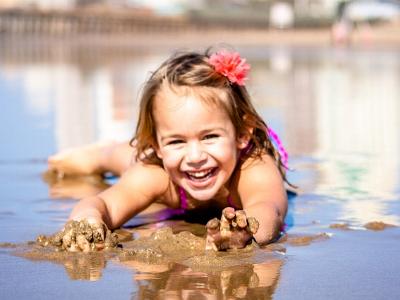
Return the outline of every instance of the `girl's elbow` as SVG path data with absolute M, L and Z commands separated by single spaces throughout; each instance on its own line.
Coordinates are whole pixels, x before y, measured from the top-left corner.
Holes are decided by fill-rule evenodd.
M 254 238 L 258 245 L 266 245 L 271 243 L 275 241 L 279 238 L 280 234 L 280 232 L 278 231 L 271 231 L 269 232 L 263 232 L 265 233 L 259 232 L 254 235 Z
M 281 235 L 283 227 L 284 227 L 284 216 L 277 214 L 276 217 L 273 222 L 260 227 L 258 231 L 254 236 L 255 239 L 258 244 L 263 245 L 271 243 L 277 241 Z

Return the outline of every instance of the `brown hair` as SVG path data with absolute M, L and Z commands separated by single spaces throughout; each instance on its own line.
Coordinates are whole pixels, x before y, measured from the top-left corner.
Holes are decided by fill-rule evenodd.
M 265 152 L 275 159 L 282 177 L 286 182 L 285 169 L 279 153 L 273 145 L 268 134 L 268 127 L 256 111 L 251 102 L 250 97 L 245 87 L 229 81 L 228 78 L 215 71 L 214 67 L 207 62 L 211 52 L 208 50 L 203 54 L 193 52 L 177 53 L 166 61 L 153 73 L 145 84 L 141 97 L 139 117 L 135 135 L 130 142 L 131 146 L 134 142 L 137 149 L 136 160 L 151 164 L 156 164 L 162 166 L 162 162 L 153 150 L 157 147 L 156 127 L 154 116 L 154 104 L 156 96 L 167 86 L 171 88 L 178 87 L 186 87 L 192 90 L 201 89 L 208 89 L 206 93 L 199 94 L 201 99 L 207 101 L 213 101 L 226 110 L 234 126 L 237 137 L 244 136 L 249 136 L 249 144 L 240 156 L 244 160 L 249 157 L 261 157 Z

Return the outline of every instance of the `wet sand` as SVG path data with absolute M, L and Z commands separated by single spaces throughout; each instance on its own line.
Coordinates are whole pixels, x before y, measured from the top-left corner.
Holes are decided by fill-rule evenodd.
M 390 255 L 390 249 L 384 249 L 375 256 L 369 256 L 370 264 L 360 265 L 365 258 L 358 255 L 357 251 L 370 253 L 376 251 L 365 246 L 373 239 L 380 242 L 382 247 L 391 240 L 393 234 L 398 235 L 399 230 L 391 231 L 396 227 L 380 222 L 374 222 L 374 227 L 369 223 L 363 226 L 369 230 L 348 232 L 348 227 L 341 224 L 331 224 L 326 231 L 313 234 L 297 233 L 284 235 L 278 242 L 262 247 L 253 244 L 243 249 L 225 252 L 205 251 L 204 227 L 195 224 L 191 224 L 184 221 L 167 221 L 143 226 L 133 229 L 117 230 L 122 247 L 113 249 L 83 253 L 59 252 L 53 247 L 44 247 L 36 242 L 19 244 L 9 243 L 0 243 L 0 250 L 7 251 L 10 255 L 41 263 L 38 267 L 42 268 L 45 261 L 63 267 L 70 280 L 102 281 L 103 271 L 109 266 L 131 270 L 134 274 L 134 280 L 140 284 L 134 296 L 138 299 L 177 297 L 213 296 L 223 299 L 231 297 L 251 299 L 262 297 L 261 299 L 294 297 L 300 279 L 280 279 L 282 273 L 290 277 L 303 263 L 302 277 L 303 287 L 308 286 L 312 278 L 311 274 L 318 271 L 320 276 L 328 276 L 319 280 L 319 285 L 327 280 L 335 286 L 344 280 L 348 280 L 355 266 L 377 272 L 376 257 Z M 347 299 L 357 298 L 368 293 L 369 288 L 350 288 L 351 297 L 345 296 L 340 291 L 319 289 L 317 284 L 310 288 L 303 299 L 317 296 L 324 297 L 328 294 L 335 298 L 343 295 Z M 342 257 L 342 251 L 349 251 L 354 254 L 349 256 L 355 259 L 350 268 L 339 270 L 334 262 L 339 259 L 342 265 L 349 255 Z M 368 277 L 358 275 L 359 279 L 372 280 L 380 287 L 379 274 L 369 273 Z M 372 239 L 368 232 L 384 229 L 388 232 Z M 332 272 L 337 272 L 338 279 L 334 280 Z M 329 269 L 321 269 L 321 264 L 327 265 Z M 202 281 L 201 287 L 194 288 L 193 284 L 199 285 Z M 301 259 L 296 255 L 307 255 Z M 318 249 L 325 249 L 322 254 Z M 308 260 L 311 265 L 304 265 Z M 315 256 L 324 255 L 316 259 Z

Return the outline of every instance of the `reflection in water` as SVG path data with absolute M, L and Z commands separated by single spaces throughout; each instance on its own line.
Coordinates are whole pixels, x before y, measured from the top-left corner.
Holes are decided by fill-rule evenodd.
M 394 224 L 400 224 L 400 219 L 397 214 L 389 211 L 390 202 L 398 199 L 400 136 L 397 131 L 400 126 L 400 85 L 400 60 L 395 52 L 353 51 L 336 52 L 332 50 L 327 53 L 321 52 L 312 53 L 292 52 L 291 60 L 292 72 L 280 68 L 282 57 L 275 54 L 271 56 L 271 67 L 276 70 L 264 81 L 272 84 L 265 98 L 272 98 L 281 95 L 284 103 L 279 106 L 283 113 L 283 136 L 291 154 L 300 158 L 299 170 L 305 157 L 309 159 L 308 166 L 312 170 L 300 185 L 303 189 L 335 198 L 341 201 L 340 210 L 336 218 L 353 222 L 358 225 L 374 220 L 379 220 Z M 275 83 L 278 77 L 279 83 Z
M 45 45 L 41 48 L 35 44 L 31 47 L 24 45 L 13 45 L 20 50 L 16 52 L 11 43 L 0 43 L 0 78 L 4 78 L 10 85 L 17 85 L 24 95 L 23 99 L 31 114 L 46 114 L 54 110 L 56 147 L 56 151 L 100 140 L 125 140 L 131 138 L 136 124 L 137 106 L 136 101 L 142 84 L 152 71 L 165 59 L 165 55 L 154 54 L 126 49 L 111 51 L 99 48 L 87 49 L 71 45 Z
M 338 218 L 345 219 L 351 218 L 354 222 L 363 224 L 372 220 L 379 220 L 394 224 L 400 224 L 399 216 L 392 214 L 388 209 L 389 202 L 395 200 L 399 182 L 399 169 L 400 135 L 398 135 L 400 106 L 399 102 L 400 96 L 400 60 L 390 53 L 356 53 L 347 57 L 342 61 L 325 62 L 324 67 L 314 70 L 316 77 L 315 89 L 317 109 L 318 147 L 315 152 L 316 156 L 321 158 L 324 162 L 319 165 L 322 180 L 318 184 L 317 190 L 338 198 L 345 199 L 342 205 L 342 211 Z
M 138 285 L 138 291 L 132 297 L 132 299 L 231 299 L 235 298 L 256 299 L 271 299 L 277 285 L 282 264 L 282 260 L 274 260 L 260 264 L 235 266 L 211 273 L 195 271 L 183 265 L 175 263 L 169 266 L 168 271 L 161 271 L 157 273 L 141 271 L 136 265 L 135 268 L 138 272 L 134 279 Z
M 91 254 L 87 255 L 77 255 L 71 256 L 71 259 L 66 261 L 64 264 L 65 269 L 70 279 L 75 280 L 85 280 L 96 281 L 100 279 L 102 275 L 102 271 L 106 266 L 106 261 L 104 255 L 96 255 Z
M 48 184 L 49 188 L 49 197 L 52 199 L 81 199 L 85 197 L 96 195 L 110 186 L 111 185 L 107 184 L 101 176 L 85 176 L 58 178 L 55 173 L 45 172 L 42 176 L 43 180 Z
M 194 299 L 231 299 L 232 297 L 254 299 L 271 299 L 277 285 L 284 260 L 282 252 L 286 251 L 284 246 L 280 244 L 262 249 L 252 246 L 240 250 L 224 252 L 205 252 L 205 239 L 194 235 L 188 231 L 180 231 L 174 234 L 168 226 L 157 230 L 153 229 L 150 236 L 132 240 L 132 236 L 136 231 L 116 230 L 123 248 L 100 252 L 76 253 L 57 251 L 55 247 L 50 246 L 44 247 L 36 243 L 32 243 L 25 245 L 13 245 L 14 254 L 35 261 L 49 261 L 63 266 L 71 280 L 84 280 L 97 281 L 102 277 L 102 273 L 108 260 L 133 270 L 134 277 L 137 287 L 133 299 Z M 196 226 L 182 221 L 171 222 L 173 230 L 183 226 L 196 231 Z M 312 241 L 313 237 L 303 237 L 303 240 Z M 0 243 L 0 248 L 11 247 Z
M 41 261 L 52 262 L 64 266 L 66 272 L 71 280 L 83 280 L 96 281 L 101 279 L 103 270 L 106 266 L 107 261 L 115 257 L 115 254 L 110 252 L 94 252 L 86 254 L 80 253 L 57 252 L 52 248 L 44 248 L 33 243 L 30 243 L 26 245 L 14 245 L 15 250 L 14 250 L 13 254 L 19 256 L 35 261 Z
M 153 232 L 149 237 L 145 237 L 126 243 L 119 257 L 121 264 L 134 270 L 134 279 L 138 286 L 138 290 L 134 295 L 134 299 L 229 299 L 233 297 L 253 299 L 267 299 L 271 297 L 277 285 L 281 267 L 284 261 L 283 256 L 276 250 L 268 248 L 262 249 L 252 246 L 240 250 L 224 252 L 205 251 L 205 239 L 191 234 L 195 228 L 192 224 L 179 221 L 175 221 L 170 228 L 164 227 Z M 175 234 L 171 231 L 185 224 L 190 231 L 181 231 Z

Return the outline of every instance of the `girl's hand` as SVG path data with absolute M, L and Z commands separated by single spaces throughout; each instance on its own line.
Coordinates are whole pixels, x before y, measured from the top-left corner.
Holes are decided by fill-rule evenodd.
M 216 251 L 220 250 L 235 249 L 243 248 L 251 242 L 253 235 L 257 232 L 259 225 L 258 221 L 253 217 L 247 217 L 243 210 L 236 210 L 231 207 L 226 207 L 222 212 L 221 221 L 216 218 L 209 220 L 206 226 L 207 230 L 206 250 L 212 249 Z
M 73 220 L 68 221 L 62 230 L 50 237 L 40 236 L 37 238 L 37 242 L 42 246 L 46 246 L 50 245 L 55 247 L 60 250 L 65 250 L 71 252 L 88 252 L 111 248 L 115 248 L 118 244 L 118 238 L 116 234 L 111 232 L 103 222 L 93 219 L 84 219 L 79 221 Z

